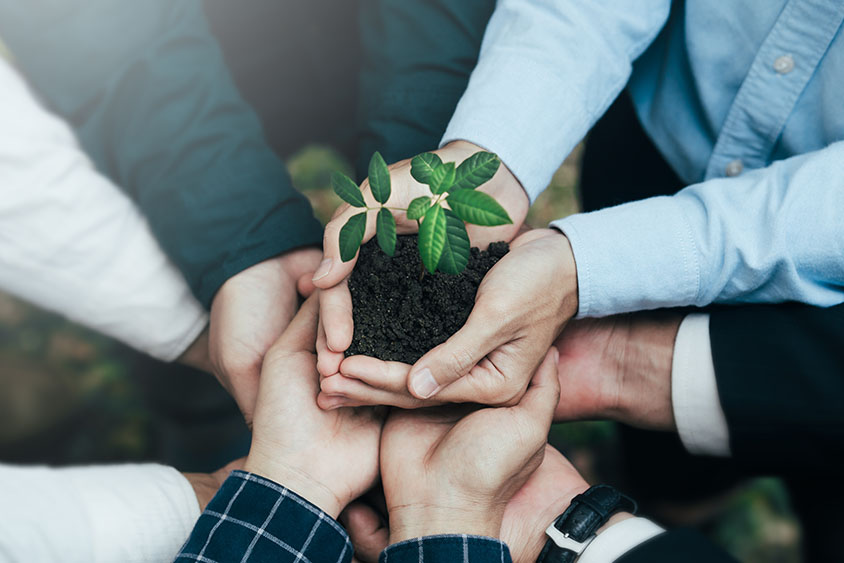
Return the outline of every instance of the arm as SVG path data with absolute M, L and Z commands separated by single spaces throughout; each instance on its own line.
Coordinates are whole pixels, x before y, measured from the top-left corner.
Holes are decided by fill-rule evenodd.
M 182 271 L 197 298 L 207 307 L 225 280 L 253 265 L 297 247 L 319 243 L 321 231 L 305 198 L 294 190 L 282 163 L 265 144 L 257 117 L 238 94 L 197 0 L 173 3 L 163 0 L 129 3 L 100 0 L 53 4 L 42 3 L 36 8 L 11 0 L 0 1 L 0 32 L 26 75 L 51 108 L 70 120 L 84 147 L 97 164 L 137 202 L 165 250 Z
M 181 355 L 207 325 L 207 316 L 188 290 L 183 278 L 163 254 L 146 223 L 129 199 L 94 169 L 65 124 L 38 105 L 21 78 L 8 63 L 0 60 L 0 179 L 0 288 L 122 341 L 167 362 Z
M 576 262 L 579 303 L 578 316 L 601 316 L 635 310 L 716 303 L 797 301 L 826 307 L 844 301 L 844 265 L 840 258 L 844 252 L 844 229 L 836 210 L 844 208 L 844 192 L 831 187 L 841 184 L 840 162 L 844 159 L 844 141 L 818 151 L 793 157 L 735 178 L 715 179 L 686 188 L 673 196 L 652 198 L 590 213 L 571 216 L 553 224 L 569 237 Z
M 200 508 L 190 482 L 173 468 L 150 464 L 128 465 L 59 469 L 32 467 L 0 466 L 0 496 L 3 500 L 0 518 L 0 551 L 3 561 L 16 562 L 39 561 L 46 563 L 76 561 L 100 562 L 117 561 L 133 562 L 170 560 L 184 541 L 199 515 Z
M 485 33 L 479 60 L 442 140 L 442 144 L 460 139 L 472 142 L 497 154 L 521 183 L 533 202 L 548 184 L 554 172 L 623 88 L 631 73 L 632 63 L 654 39 L 667 19 L 671 2 L 667 0 L 649 0 L 631 5 L 626 2 L 591 2 L 587 0 L 500 0 Z
M 735 459 L 754 467 L 785 469 L 813 467 L 818 471 L 839 474 L 841 466 L 829 462 L 844 455 L 844 377 L 844 305 L 823 309 L 795 304 L 774 306 L 749 306 L 716 310 L 711 313 L 709 332 L 717 388 L 729 428 L 730 446 Z
M 474 0 L 459 2 L 441 0 L 364 0 L 360 7 L 361 12 L 359 25 L 363 56 L 359 85 L 360 142 L 357 169 L 359 178 L 366 177 L 369 158 L 378 150 L 388 163 L 403 160 L 436 147 L 476 64 L 484 31 L 495 6 L 495 0 Z

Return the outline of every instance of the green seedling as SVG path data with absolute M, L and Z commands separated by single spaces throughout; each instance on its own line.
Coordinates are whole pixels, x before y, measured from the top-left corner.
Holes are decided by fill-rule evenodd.
M 364 211 L 350 217 L 339 233 L 339 244 L 342 261 L 347 262 L 355 257 L 361 245 L 366 228 L 367 213 L 377 210 L 376 225 L 377 243 L 388 256 L 394 256 L 396 241 L 396 222 L 393 212 L 403 212 L 409 220 L 415 220 L 418 225 L 418 246 L 423 265 L 431 275 L 437 270 L 450 274 L 460 274 L 469 262 L 470 246 L 466 225 L 495 226 L 513 223 L 508 213 L 491 195 L 475 190 L 494 176 L 500 165 L 500 159 L 493 153 L 481 151 L 474 154 L 457 167 L 454 162 L 443 163 L 439 156 L 433 153 L 424 153 L 413 158 L 411 162 L 411 174 L 414 179 L 430 188 L 431 195 L 416 198 L 405 208 L 387 207 L 391 192 L 391 177 L 386 162 L 377 151 L 369 163 L 369 183 L 372 196 L 380 204 L 375 207 L 368 206 L 358 185 L 344 174 L 335 171 L 331 178 L 334 191 L 347 203 Z

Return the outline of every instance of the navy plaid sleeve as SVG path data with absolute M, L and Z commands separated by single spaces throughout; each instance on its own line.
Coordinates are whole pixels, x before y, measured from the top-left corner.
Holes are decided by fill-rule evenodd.
M 200 517 L 189 538 L 176 558 L 176 562 L 226 563 L 239 562 L 244 563 L 275 562 L 349 563 L 352 556 L 352 545 L 344 529 L 333 519 L 321 510 L 292 491 L 272 481 L 248 472 L 233 471 Z
M 408 540 L 388 546 L 381 554 L 379 558 L 379 563 L 402 563 L 406 562 L 423 563 L 511 563 L 512 559 L 507 545 L 500 540 L 488 537 L 460 534 L 462 535 L 442 535 L 430 536 Z

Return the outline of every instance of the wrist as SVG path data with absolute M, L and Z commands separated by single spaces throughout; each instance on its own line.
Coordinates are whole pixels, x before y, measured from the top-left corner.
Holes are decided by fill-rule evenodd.
M 269 458 L 262 454 L 251 451 L 244 466 L 244 470 L 269 479 L 285 487 L 316 506 L 332 518 L 336 520 L 339 515 L 348 503 L 340 498 L 333 490 L 319 480 L 312 477 L 313 472 L 281 460 Z
M 476 504 L 468 504 L 464 506 L 454 506 L 450 507 L 425 504 L 393 507 L 388 510 L 390 523 L 390 544 L 420 537 L 445 534 L 463 534 L 499 538 L 504 510 L 504 506 L 488 507 L 480 507 Z
M 626 342 L 624 348 L 623 362 L 619 367 L 619 391 L 612 418 L 642 428 L 661 430 L 672 430 L 676 428 L 671 397 L 671 379 L 675 340 L 683 316 L 675 313 L 649 313 L 631 316 L 626 332 Z

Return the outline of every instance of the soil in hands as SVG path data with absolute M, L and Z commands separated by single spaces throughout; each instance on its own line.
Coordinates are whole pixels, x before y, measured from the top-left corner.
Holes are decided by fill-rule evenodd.
M 358 261 L 349 280 L 353 306 L 354 336 L 346 355 L 365 355 L 388 361 L 396 361 L 412 364 L 428 351 L 445 341 L 462 327 L 471 312 L 479 284 L 489 269 L 509 251 L 509 245 L 505 242 L 492 243 L 486 252 L 472 247 L 467 268 L 459 276 L 438 272 L 421 276 L 423 269 L 415 235 L 404 235 L 397 238 L 395 255 L 391 258 L 381 251 L 374 238 L 361 247 Z

